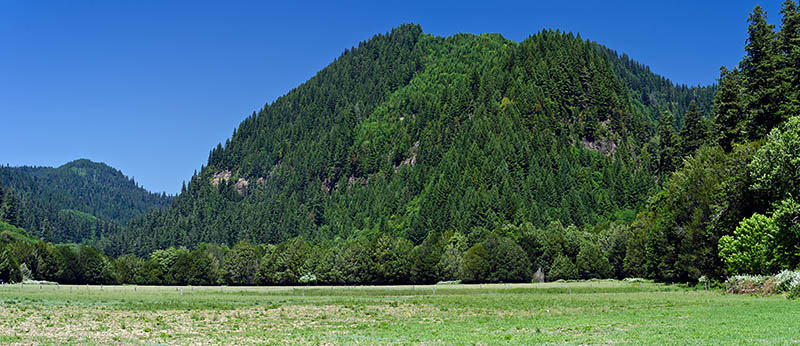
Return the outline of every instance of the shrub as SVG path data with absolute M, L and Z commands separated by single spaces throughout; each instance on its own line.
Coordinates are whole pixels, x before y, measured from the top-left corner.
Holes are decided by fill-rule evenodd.
M 727 279 L 725 284 L 726 292 L 734 294 L 765 294 L 764 289 L 763 288 L 768 280 L 772 279 L 772 285 L 774 288 L 774 279 L 768 276 L 758 275 L 736 275 L 738 276 L 733 276 Z
M 787 297 L 791 299 L 795 299 L 800 298 L 800 285 L 797 285 L 787 292 Z
M 720 258 L 725 262 L 731 272 L 737 274 L 749 273 L 754 274 L 764 274 L 770 272 L 772 260 L 772 249 L 774 245 L 771 241 L 779 231 L 773 220 L 766 216 L 756 213 L 752 217 L 742 220 L 736 228 L 733 236 L 724 236 L 719 239 L 718 246 Z
M 753 275 L 740 275 L 729 277 L 725 283 L 726 292 L 737 294 L 771 294 L 786 293 L 788 298 L 800 298 L 800 271 L 793 271 L 785 270 L 773 276 Z
M 298 282 L 304 284 L 312 284 L 316 282 L 317 280 L 316 276 L 315 275 L 310 273 L 306 273 L 299 278 Z
M 777 288 L 778 288 L 779 292 L 784 292 L 789 293 L 793 292 L 800 293 L 798 290 L 800 290 L 800 271 L 794 271 L 784 270 L 775 276 Z

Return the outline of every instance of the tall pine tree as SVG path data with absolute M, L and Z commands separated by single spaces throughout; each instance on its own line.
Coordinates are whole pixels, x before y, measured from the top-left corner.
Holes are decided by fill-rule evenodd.
M 746 77 L 747 87 L 749 91 L 748 110 L 750 119 L 748 133 L 751 139 L 761 138 L 773 127 L 779 122 L 776 110 L 777 80 L 776 76 L 777 62 L 776 56 L 777 51 L 776 38 L 773 25 L 767 23 L 766 11 L 761 6 L 756 6 L 748 19 L 749 23 L 747 43 L 745 47 L 746 55 L 741 63 L 742 71 Z
M 686 113 L 683 125 L 680 132 L 682 143 L 681 149 L 683 156 L 691 155 L 694 151 L 705 143 L 708 137 L 708 127 L 706 121 L 697 107 L 696 102 L 692 100 Z
M 743 82 L 742 75 L 737 69 L 729 70 L 723 66 L 720 70 L 719 86 L 714 101 L 714 123 L 717 134 L 718 143 L 728 152 L 731 150 L 733 142 L 741 140 L 745 132 L 747 123 L 744 114 L 742 96 L 745 92 Z
M 800 6 L 793 0 L 786 0 L 783 4 L 781 12 L 782 16 L 781 29 L 778 34 L 777 74 L 778 82 L 777 88 L 780 101 L 777 107 L 777 117 L 782 121 L 787 120 L 789 117 L 800 114 Z

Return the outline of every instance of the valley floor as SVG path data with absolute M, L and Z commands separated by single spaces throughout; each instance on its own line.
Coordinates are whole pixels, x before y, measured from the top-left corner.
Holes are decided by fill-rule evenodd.
M 728 295 L 718 291 L 705 291 L 646 283 L 642 284 L 616 281 L 572 282 L 571 283 L 357 287 L 204 287 L 6 285 L 0 288 L 0 344 L 387 344 L 493 344 L 749 344 L 800 344 L 800 301 L 777 296 L 764 297 Z

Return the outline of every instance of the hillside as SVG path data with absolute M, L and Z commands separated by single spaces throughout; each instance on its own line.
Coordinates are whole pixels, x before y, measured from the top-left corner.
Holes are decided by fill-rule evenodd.
M 418 25 L 404 25 L 348 50 L 314 77 L 245 119 L 227 142 L 210 151 L 208 164 L 195 174 L 171 207 L 134 221 L 128 230 L 113 237 L 105 249 L 112 254 L 131 252 L 142 254 L 173 245 L 195 246 L 201 242 L 232 244 L 243 239 L 258 243 L 278 243 L 296 236 L 332 240 L 374 236 L 384 233 L 419 244 L 432 234 L 455 233 L 481 240 L 487 231 L 509 224 L 531 223 L 540 228 L 554 221 L 583 228 L 614 220 L 630 220 L 681 160 L 682 143 L 674 141 L 688 112 L 704 122 L 709 116 L 715 88 L 677 86 L 627 57 L 598 44 L 567 33 L 545 30 L 518 43 L 494 34 L 437 37 L 423 33 Z
M 40 238 L 54 242 L 94 242 L 104 235 L 118 231 L 132 218 L 143 215 L 152 208 L 164 208 L 171 202 L 172 197 L 161 194 L 150 193 L 119 171 L 105 164 L 83 159 L 67 163 L 57 168 L 47 167 L 0 167 L 0 184 L 14 191 L 14 198 L 18 200 L 19 210 L 14 223 L 28 230 Z

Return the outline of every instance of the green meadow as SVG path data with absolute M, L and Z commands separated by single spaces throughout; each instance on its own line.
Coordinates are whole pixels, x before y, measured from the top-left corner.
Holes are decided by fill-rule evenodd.
M 486 345 L 507 344 L 725 344 L 800 344 L 800 301 L 777 296 L 750 296 L 726 294 L 719 290 L 706 291 L 667 285 L 613 281 L 560 283 L 521 284 L 354 287 L 212 287 L 5 285 L 0 291 L 0 344 L 400 344 L 451 345 L 480 344 Z

